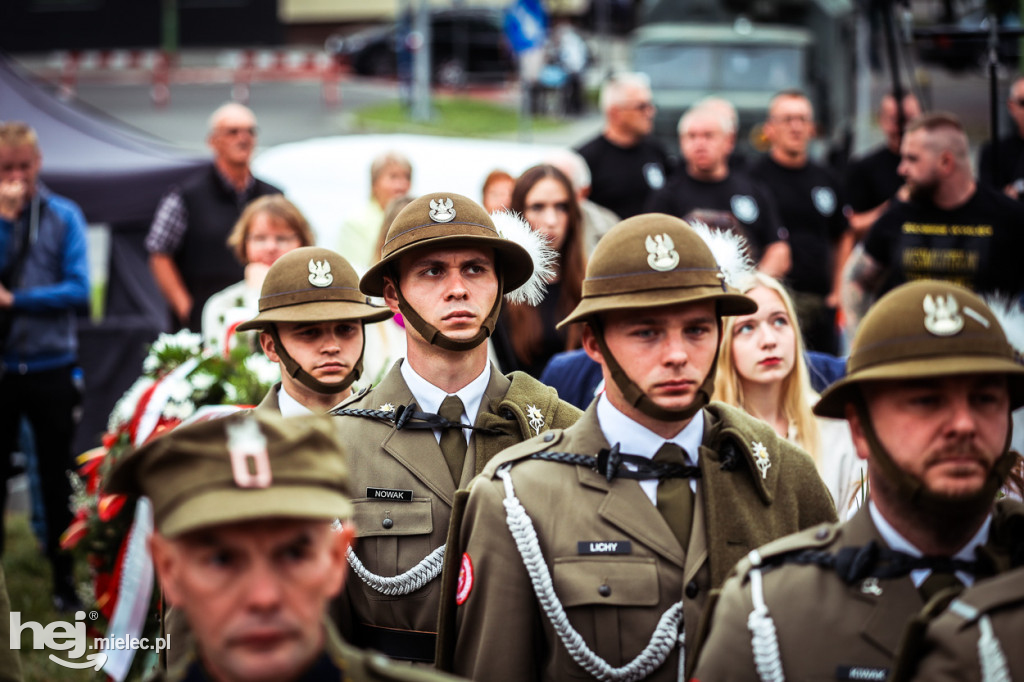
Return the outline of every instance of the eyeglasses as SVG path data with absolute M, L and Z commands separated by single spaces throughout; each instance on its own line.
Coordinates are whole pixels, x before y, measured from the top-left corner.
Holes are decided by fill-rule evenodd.
M 219 132 L 230 137 L 234 137 L 244 133 L 254 137 L 258 134 L 258 129 L 255 125 L 251 127 L 228 127 L 220 128 Z
M 1017 107 L 1024 108 L 1024 98 L 1021 98 L 1013 100 Z
M 773 116 L 770 120 L 775 123 L 786 125 L 797 123 L 804 125 L 808 124 L 812 122 L 812 118 L 805 115 L 788 115 L 786 116 Z
M 644 113 L 653 112 L 656 108 L 652 102 L 646 101 L 648 102 L 639 102 L 619 105 L 623 109 L 637 111 Z

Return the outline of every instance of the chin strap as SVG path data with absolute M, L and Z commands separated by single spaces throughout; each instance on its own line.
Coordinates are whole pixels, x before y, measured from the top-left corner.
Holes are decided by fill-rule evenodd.
M 713 391 L 718 356 L 720 345 L 716 348 L 715 356 L 711 364 L 711 368 L 690 404 L 686 407 L 678 410 L 671 410 L 660 407 L 644 393 L 641 389 L 626 373 L 607 346 L 604 336 L 604 330 L 599 320 L 594 319 L 587 322 L 593 327 L 595 337 L 613 380 L 627 401 L 642 413 L 660 421 L 678 421 L 689 420 L 710 402 Z M 721 335 L 721 317 L 718 318 L 719 336 Z
M 361 375 L 363 364 L 363 356 L 365 349 L 365 333 L 363 337 L 363 342 L 359 358 L 350 372 L 340 383 L 328 384 L 318 380 L 303 369 L 288 352 L 281 340 L 277 329 L 276 324 L 268 324 L 266 331 L 271 337 L 274 343 L 275 349 L 289 375 L 308 388 L 318 393 L 327 395 L 340 393 L 347 389 Z
M 479 330 L 472 338 L 463 340 L 451 339 L 425 320 L 406 300 L 399 287 L 397 278 L 392 278 L 398 301 L 399 309 L 405 321 L 420 333 L 428 343 L 449 351 L 464 351 L 476 348 L 492 334 L 500 312 L 504 280 L 499 270 L 498 277 L 498 292 L 491 310 L 483 321 Z
M 929 513 L 942 516 L 959 515 L 959 510 L 976 509 L 980 506 L 991 505 L 997 492 L 1001 488 L 1017 460 L 1016 454 L 1010 450 L 1012 428 L 1008 430 L 1002 453 L 989 472 L 985 485 L 978 493 L 967 498 L 953 499 L 933 494 L 925 487 L 920 479 L 908 473 L 898 466 L 879 439 L 872 423 L 867 405 L 862 394 L 858 393 L 852 400 L 861 422 L 873 458 L 872 463 L 878 466 L 886 480 L 896 487 L 897 494 L 903 499 L 923 509 Z

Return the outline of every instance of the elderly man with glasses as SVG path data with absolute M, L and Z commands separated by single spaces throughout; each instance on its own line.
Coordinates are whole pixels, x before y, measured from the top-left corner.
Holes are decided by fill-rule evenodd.
M 227 238 L 245 206 L 252 200 L 264 195 L 281 193 L 279 189 L 254 177 L 249 169 L 256 142 L 256 117 L 250 109 L 237 103 L 228 103 L 218 108 L 210 117 L 207 142 L 214 155 L 211 165 L 169 190 L 158 207 L 146 241 L 146 247 L 150 254 L 150 266 L 159 287 L 170 307 L 175 325 L 199 332 L 204 303 L 213 294 L 243 278 L 243 267 L 234 256 L 227 244 Z

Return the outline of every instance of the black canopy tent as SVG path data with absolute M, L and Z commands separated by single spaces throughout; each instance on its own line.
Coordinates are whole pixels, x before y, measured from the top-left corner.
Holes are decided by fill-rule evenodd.
M 80 358 L 86 385 L 82 419 L 76 439 L 76 449 L 81 452 L 97 444 L 114 403 L 140 374 L 145 347 L 163 330 L 168 317 L 165 304 L 150 273 L 143 242 L 157 205 L 168 188 L 209 161 L 150 137 L 97 111 L 62 101 L 0 54 L 0 120 L 25 120 L 37 131 L 43 158 L 42 180 L 54 191 L 79 203 L 90 225 L 105 225 L 110 233 L 105 315 L 101 322 L 80 319 Z

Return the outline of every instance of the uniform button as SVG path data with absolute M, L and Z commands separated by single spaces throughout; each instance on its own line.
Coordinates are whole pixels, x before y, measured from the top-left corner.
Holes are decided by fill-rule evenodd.
M 598 587 L 598 592 L 602 597 L 606 597 L 610 596 L 612 591 L 610 585 L 604 584 Z
M 549 432 L 549 433 L 545 434 L 543 438 L 544 442 L 551 442 L 554 438 L 554 434 Z
M 392 528 L 394 524 L 393 520 L 390 518 L 387 518 L 383 519 L 382 524 L 383 528 L 388 529 Z
M 825 540 L 828 535 L 828 528 L 820 528 L 815 534 L 815 538 L 819 540 Z
M 685 588 L 685 596 L 690 599 L 696 598 L 699 593 L 699 587 L 695 581 L 690 581 Z

